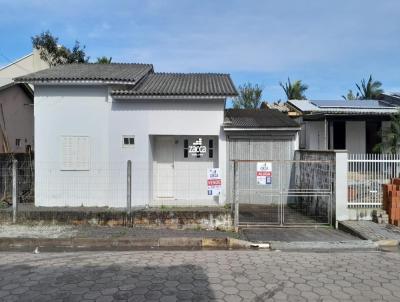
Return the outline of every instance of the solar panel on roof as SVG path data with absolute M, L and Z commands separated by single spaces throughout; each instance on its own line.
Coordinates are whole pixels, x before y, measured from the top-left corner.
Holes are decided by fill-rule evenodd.
M 337 107 L 344 108 L 354 108 L 373 109 L 377 109 L 387 107 L 391 107 L 376 100 L 353 100 L 349 101 L 345 100 L 318 100 L 314 101 L 313 99 L 312 103 L 321 108 L 333 108 L 331 107 L 339 108 Z

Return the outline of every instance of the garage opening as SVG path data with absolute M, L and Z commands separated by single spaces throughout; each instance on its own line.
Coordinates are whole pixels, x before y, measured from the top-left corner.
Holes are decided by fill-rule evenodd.
M 229 164 L 228 199 L 234 206 L 238 226 L 259 225 L 286 225 L 323 224 L 330 223 L 331 209 L 331 163 L 327 161 L 307 161 L 295 159 L 295 152 L 298 148 L 298 132 L 301 126 L 286 115 L 276 110 L 227 110 L 224 128 L 228 138 L 229 147 L 228 154 Z M 314 182 L 316 176 L 322 182 Z

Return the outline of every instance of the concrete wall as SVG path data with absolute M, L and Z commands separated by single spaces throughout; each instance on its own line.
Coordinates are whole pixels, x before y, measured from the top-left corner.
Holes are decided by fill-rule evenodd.
M 5 130 L 6 138 L 10 149 L 6 150 L 5 145 L 5 141 L 2 135 L 0 135 L 0 152 L 14 152 L 16 153 L 25 152 L 28 145 L 33 149 L 34 141 L 34 129 L 33 106 L 33 101 L 22 88 L 18 85 L 14 85 L 0 91 L 0 104 L 2 108 L 2 112 L 0 109 L 0 123 Z M 15 144 L 18 138 L 20 141 L 20 145 Z M 4 114 L 4 122 L 3 118 L 2 114 Z
M 147 100 L 143 101 L 129 100 L 114 100 L 109 96 L 107 87 L 71 86 L 37 86 L 35 92 L 36 187 L 35 201 L 38 206 L 103 206 L 126 207 L 126 161 L 131 159 L 133 168 L 132 183 L 132 206 L 142 206 L 148 204 L 152 197 L 152 163 L 154 155 L 153 140 L 155 135 L 219 136 L 219 166 L 225 175 L 226 155 L 225 138 L 220 135 L 224 114 L 225 100 Z M 88 136 L 90 143 L 90 169 L 86 171 L 61 171 L 60 137 L 64 135 L 69 136 Z M 122 135 L 135 135 L 135 146 L 127 148 L 122 146 Z M 220 204 L 225 201 L 225 192 L 220 195 Z

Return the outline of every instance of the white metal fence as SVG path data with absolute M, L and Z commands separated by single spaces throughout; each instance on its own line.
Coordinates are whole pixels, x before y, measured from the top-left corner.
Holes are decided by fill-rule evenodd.
M 400 154 L 348 154 L 348 207 L 353 208 L 378 208 L 382 206 L 382 185 L 389 183 L 391 179 L 400 176 Z

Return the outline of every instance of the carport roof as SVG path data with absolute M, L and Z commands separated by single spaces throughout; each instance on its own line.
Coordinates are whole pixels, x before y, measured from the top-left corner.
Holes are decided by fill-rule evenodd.
M 267 109 L 225 109 L 225 115 L 224 128 L 227 129 L 237 128 L 244 129 L 271 129 L 294 128 L 299 128 L 300 126 L 297 122 L 290 118 L 286 115 L 277 110 Z

